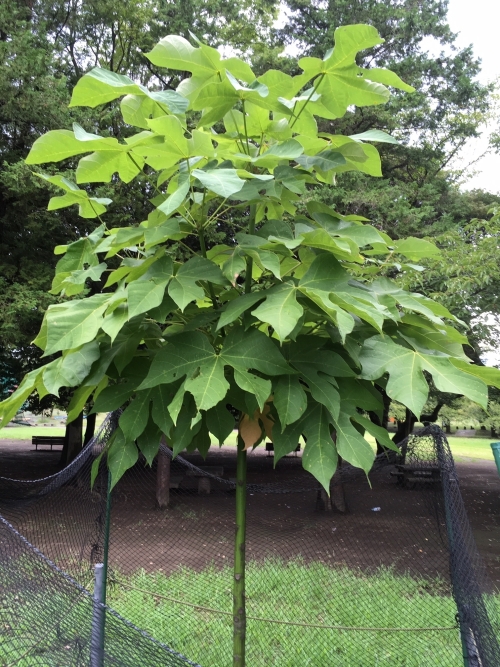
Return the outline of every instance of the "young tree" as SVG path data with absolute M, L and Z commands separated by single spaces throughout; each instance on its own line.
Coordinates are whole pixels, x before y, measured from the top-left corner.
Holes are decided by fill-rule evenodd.
M 245 525 L 246 453 L 268 436 L 274 443 L 275 461 L 295 449 L 300 434 L 307 438 L 302 463 L 328 492 L 339 456 L 368 473 L 375 455 L 363 435 L 365 429 L 390 449 L 394 447 L 385 430 L 373 424 L 364 413 L 383 411 L 378 385 L 418 416 L 427 400 L 426 372 L 439 390 L 460 393 L 486 407 L 488 381 L 498 382 L 499 372 L 471 365 L 461 349 L 467 339 L 453 327 L 455 317 L 443 306 L 419 294 L 406 291 L 384 276 L 390 265 L 411 272 L 414 261 L 440 252 L 432 243 L 412 238 L 395 242 L 359 217 L 344 215 L 310 200 L 305 214 L 296 214 L 297 203 L 307 201 L 317 184 L 334 184 L 335 174 L 349 170 L 370 173 L 379 166 L 378 150 L 368 141 L 395 142 L 388 134 L 371 130 L 351 137 L 317 131 L 317 118 L 341 119 L 349 106 L 383 105 L 390 96 L 386 85 L 412 92 L 395 73 L 385 69 L 362 69 L 355 63 L 358 52 L 382 43 L 376 29 L 365 25 L 340 27 L 335 34 L 335 48 L 324 57 L 299 60 L 302 73 L 294 77 L 273 69 L 256 78 L 248 65 L 237 57 L 223 59 L 217 50 L 173 35 L 165 38 L 147 55 L 155 66 L 191 74 L 175 90 L 151 91 L 118 74 L 95 68 L 75 85 L 71 105 L 97 106 L 119 98 L 124 121 L 140 130 L 122 141 L 89 133 L 83 127 L 49 132 L 35 142 L 27 160 L 29 164 L 56 162 L 81 154 L 75 178 L 78 184 L 121 181 L 125 190 L 134 179 L 147 177 L 150 214 L 136 226 L 108 229 L 104 222 L 90 235 L 55 251 L 60 256 L 52 289 L 67 299 L 48 308 L 37 342 L 46 355 L 59 355 L 46 365 L 28 374 L 16 392 L 0 405 L 3 425 L 32 391 L 57 393 L 62 386 L 76 387 L 68 418 L 73 419 L 92 395 L 96 412 L 125 407 L 106 452 L 114 485 L 141 453 L 151 464 L 163 433 L 176 455 L 185 448 L 206 455 L 213 436 L 221 445 L 235 426 L 229 406 L 239 412 L 234 580 L 234 665 L 245 664 Z M 61 176 L 43 176 L 65 192 L 49 202 L 52 210 L 77 204 L 82 216 L 101 219 L 111 201 L 97 197 Z M 207 242 L 222 228 L 226 244 Z

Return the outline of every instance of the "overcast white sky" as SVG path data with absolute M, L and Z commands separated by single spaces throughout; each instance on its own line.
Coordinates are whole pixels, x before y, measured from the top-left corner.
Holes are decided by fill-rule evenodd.
M 482 71 L 480 80 L 486 83 L 500 78 L 500 50 L 498 42 L 498 29 L 500 14 L 500 5 L 493 0 L 449 0 L 449 10 L 448 17 L 450 26 L 454 32 L 459 33 L 458 41 L 460 45 L 465 46 L 472 44 L 476 55 L 482 59 Z M 500 155 L 490 154 L 481 159 L 474 167 L 476 175 L 462 187 L 469 189 L 474 188 L 480 188 L 495 192 L 500 192 Z M 487 149 L 489 132 L 493 129 L 493 123 L 490 129 L 485 127 L 481 141 L 472 141 L 463 152 L 461 159 L 468 162 L 479 156 Z

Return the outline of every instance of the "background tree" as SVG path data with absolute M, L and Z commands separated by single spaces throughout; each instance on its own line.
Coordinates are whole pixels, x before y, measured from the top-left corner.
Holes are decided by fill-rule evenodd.
M 236 5 L 226 0 L 211 1 L 191 0 L 182 3 L 165 1 L 158 3 L 140 0 L 126 0 L 122 2 L 62 1 L 37 0 L 27 3 L 20 0 L 6 0 L 0 6 L 0 94 L 2 101 L 0 109 L 0 349 L 10 374 L 16 382 L 39 364 L 37 348 L 32 345 L 48 304 L 57 302 L 58 296 L 49 294 L 57 258 L 53 253 L 53 246 L 69 243 L 90 233 L 98 225 L 94 219 L 80 217 L 71 209 L 47 212 L 47 186 L 25 166 L 24 159 L 36 139 L 51 129 L 68 128 L 76 121 L 105 136 L 124 137 L 129 131 L 118 111 L 108 104 L 96 110 L 85 108 L 68 109 L 71 89 L 84 72 L 97 64 L 159 89 L 172 87 L 179 79 L 178 73 L 161 71 L 144 56 L 163 35 L 175 32 L 188 38 L 190 30 L 216 45 L 223 44 L 249 53 L 265 39 L 277 9 L 275 0 L 245 1 Z M 112 198 L 115 204 L 107 222 L 110 227 L 131 224 L 147 215 L 148 195 L 143 182 L 133 182 L 134 196 L 125 195 L 120 184 L 108 183 L 99 193 Z M 35 410 L 46 408 L 55 400 L 47 395 L 42 403 L 34 402 L 29 406 Z M 69 176 L 76 165 L 70 160 L 66 164 Z M 59 407 L 68 408 L 65 399 Z

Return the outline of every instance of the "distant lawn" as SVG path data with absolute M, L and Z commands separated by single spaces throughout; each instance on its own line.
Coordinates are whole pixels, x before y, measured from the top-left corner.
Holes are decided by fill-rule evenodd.
M 480 459 L 493 461 L 493 454 L 491 448 L 491 443 L 499 439 L 485 438 L 469 438 L 449 436 L 449 443 L 454 457 L 457 462 L 464 461 L 468 459 Z
M 65 427 L 52 427 L 36 426 L 32 427 L 20 426 L 14 426 L 12 427 L 6 427 L 0 430 L 0 440 L 5 439 L 27 440 L 31 440 L 32 436 L 41 436 L 45 435 L 50 436 L 65 436 Z
M 472 459 L 486 460 L 493 461 L 493 454 L 490 446 L 494 439 L 485 437 L 477 438 L 466 438 L 462 437 L 448 436 L 451 449 L 455 459 L 459 462 L 463 462 Z M 0 440 L 4 439 L 31 440 L 31 436 L 40 435 L 64 436 L 65 432 L 64 427 L 56 427 L 39 425 L 31 427 L 19 426 L 7 427 L 0 430 Z M 236 446 L 236 430 L 227 438 L 226 445 L 232 446 Z M 367 440 L 374 449 L 375 441 L 371 436 L 367 436 Z M 214 451 L 217 446 L 217 442 L 213 440 Z M 97 422 L 103 422 L 101 417 Z

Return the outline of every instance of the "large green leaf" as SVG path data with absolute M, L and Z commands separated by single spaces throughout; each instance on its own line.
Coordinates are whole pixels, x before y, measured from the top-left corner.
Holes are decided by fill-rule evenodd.
M 292 424 L 298 420 L 304 415 L 307 405 L 307 395 L 302 384 L 296 376 L 289 375 L 279 377 L 274 387 L 274 404 L 278 413 L 283 432 L 287 424 Z
M 107 460 L 108 466 L 111 476 L 111 490 L 127 470 L 136 464 L 138 457 L 138 450 L 134 442 L 127 439 L 119 427 L 107 454 Z
M 304 312 L 302 306 L 297 302 L 296 295 L 296 286 L 290 283 L 283 283 L 267 293 L 266 300 L 251 313 L 260 320 L 269 324 L 273 327 L 280 340 L 285 340 L 295 327 Z
M 128 316 L 131 318 L 157 307 L 162 303 L 167 283 L 168 282 L 157 282 L 153 280 L 135 281 L 129 284 L 127 289 L 128 297 Z
M 210 361 L 202 365 L 193 377 L 189 377 L 185 383 L 185 390 L 190 392 L 194 396 L 196 404 L 199 409 L 207 410 L 213 407 L 223 400 L 229 388 L 229 384 L 224 376 L 224 364 L 222 359 L 215 355 Z
M 344 115 L 349 105 L 365 106 L 383 104 L 389 99 L 389 90 L 376 81 L 384 79 L 384 70 L 375 70 L 370 81 L 370 70 L 360 68 L 356 63 L 357 52 L 379 44 L 383 41 L 375 28 L 367 25 L 349 25 L 335 29 L 335 47 L 322 59 L 308 57 L 300 59 L 299 64 L 304 71 L 304 80 L 320 76 L 320 80 L 315 83 L 315 92 L 321 95 L 320 101 L 310 103 L 310 110 L 318 115 L 331 118 L 338 118 Z M 402 82 L 397 76 L 385 79 L 387 84 L 410 92 L 414 89 Z
M 161 384 L 168 384 L 180 379 L 186 375 L 193 372 L 198 368 L 212 361 L 215 356 L 215 352 L 207 337 L 199 331 L 181 334 L 170 338 L 168 344 L 157 353 L 146 378 L 141 384 L 140 389 L 151 388 Z
M 135 83 L 129 77 L 97 67 L 91 70 L 80 79 L 73 90 L 70 106 L 86 106 L 94 108 L 99 105 L 107 103 L 125 95 L 132 95 L 140 98 L 148 97 L 153 104 L 158 103 L 163 114 L 169 110 L 173 113 L 185 113 L 189 102 L 175 91 L 169 90 L 159 92 L 151 92 L 143 86 Z
M 271 393 L 271 384 L 270 380 L 263 379 L 251 373 L 239 369 L 235 369 L 234 374 L 235 381 L 240 388 L 247 392 L 255 395 L 260 409 L 262 411 L 266 402 L 269 398 Z
M 224 404 L 220 403 L 215 406 L 206 412 L 206 420 L 208 429 L 218 440 L 220 445 L 222 445 L 235 428 L 235 418 L 226 408 Z
M 194 47 L 183 37 L 176 35 L 169 35 L 161 40 L 146 56 L 155 65 L 166 68 L 171 69 L 191 72 L 194 76 L 211 77 L 219 70 L 220 55 L 216 52 L 217 56 L 212 55 L 213 49 L 211 49 L 207 52 L 198 47 Z
M 257 330 L 250 330 L 246 332 L 241 327 L 236 327 L 226 336 L 221 355 L 226 363 L 240 370 L 254 369 L 268 376 L 295 373 L 288 365 L 275 344 L 263 333 Z
M 202 299 L 205 294 L 204 290 L 197 284 L 200 281 L 206 281 L 218 284 L 226 284 L 226 280 L 218 266 L 213 262 L 201 257 L 193 257 L 181 266 L 170 283 L 168 289 L 169 294 L 182 311 L 189 303 L 194 300 Z
M 46 355 L 62 350 L 75 348 L 95 339 L 97 333 L 102 323 L 102 317 L 107 305 L 109 294 L 99 294 L 88 298 L 50 306 L 46 314 L 47 330 L 47 343 L 45 351 Z
M 376 336 L 365 341 L 360 357 L 364 377 L 373 380 L 381 378 L 385 373 L 389 373 L 389 379 L 386 388 L 388 395 L 407 406 L 415 415 L 419 416 L 428 396 L 428 385 L 423 374 L 424 370 L 431 374 L 437 388 L 441 391 L 462 394 L 486 408 L 487 401 L 487 387 L 483 381 L 459 370 L 449 358 L 423 354 L 412 349 L 395 344 L 389 337 Z
M 46 366 L 43 373 L 43 383 L 48 392 L 58 396 L 60 386 L 73 387 L 79 384 L 87 377 L 94 361 L 99 358 L 100 354 L 99 346 L 95 340 L 84 345 L 79 349 L 64 356 L 60 357 Z
M 352 421 L 353 420 L 363 427 L 369 434 L 376 438 L 376 439 L 382 446 L 399 453 L 400 449 L 391 439 L 387 430 L 384 428 L 375 424 L 369 419 L 365 417 L 356 411 L 354 411 L 350 416 Z
M 305 434 L 306 442 L 302 458 L 303 467 L 317 479 L 329 494 L 330 481 L 337 467 L 338 457 L 336 448 L 331 436 L 331 418 L 327 410 L 321 405 L 316 405 L 308 412 L 303 424 L 303 433 Z
M 44 370 L 44 366 L 26 374 L 18 388 L 6 399 L 0 403 L 0 416 L 2 420 L 0 426 L 2 428 L 8 424 L 34 390 Z
M 240 191 L 246 182 L 237 175 L 237 170 L 221 168 L 209 170 L 194 169 L 191 174 L 198 179 L 204 187 L 218 195 L 226 198 Z
M 388 143 L 399 144 L 399 141 L 382 130 L 373 129 L 354 135 L 350 135 L 350 139 L 357 141 L 374 141 Z
M 407 237 L 407 238 L 394 242 L 394 246 L 395 252 L 402 254 L 412 261 L 418 261 L 425 258 L 439 256 L 441 253 L 440 249 L 432 242 L 414 237 Z
M 352 424 L 348 415 L 342 411 L 335 423 L 337 438 L 336 446 L 339 455 L 354 466 L 363 469 L 367 474 L 372 466 L 375 455 L 373 450 L 369 444 L 359 432 Z
M 135 389 L 134 383 L 129 382 L 114 384 L 103 389 L 95 401 L 92 411 L 93 413 L 106 412 L 110 412 L 122 407 L 126 401 L 130 398 Z
M 168 411 L 168 407 L 172 399 L 175 392 L 175 386 L 159 385 L 150 390 L 150 395 L 152 403 L 152 418 L 164 435 L 168 438 L 171 430 L 173 426 L 173 422 Z
M 266 297 L 265 292 L 255 292 L 242 295 L 231 301 L 227 305 L 221 315 L 217 326 L 217 330 L 232 322 L 256 303 L 260 301 Z
M 148 424 L 137 440 L 138 447 L 146 459 L 147 462 L 151 467 L 154 459 L 158 452 L 160 443 L 161 431 L 153 420 L 149 419 Z
M 138 392 L 136 396 L 126 408 L 120 417 L 119 421 L 119 425 L 127 440 L 134 441 L 139 437 L 146 427 L 149 419 L 149 415 L 150 391 Z
M 79 205 L 79 217 L 88 218 L 95 218 L 106 212 L 106 206 L 112 203 L 112 199 L 90 197 L 86 191 L 81 189 L 75 184 L 64 177 L 59 175 L 49 177 L 40 173 L 36 175 L 48 182 L 61 188 L 67 193 L 62 196 L 52 197 L 49 202 L 47 210 L 56 210 L 73 205 Z M 91 245 L 89 238 L 81 239 L 68 246 L 68 250 L 73 246 L 81 242 Z M 96 257 L 92 257 L 95 264 L 99 263 Z
M 460 359 L 451 358 L 451 363 L 464 372 L 477 377 L 487 384 L 500 389 L 500 370 L 497 368 L 483 366 L 479 366 Z
M 122 151 L 97 151 L 80 159 L 76 173 L 76 179 L 77 183 L 110 183 L 114 174 L 117 173 L 122 181 L 126 183 L 130 182 L 140 173 L 145 160 L 138 156 L 132 158 L 129 154 Z
M 57 162 L 74 156 L 93 151 L 98 149 L 117 150 L 119 145 L 116 139 L 110 140 L 114 143 L 104 143 L 108 141 L 97 136 L 95 140 L 83 142 L 77 139 L 73 131 L 65 130 L 54 130 L 48 132 L 35 141 L 31 150 L 26 159 L 26 164 L 41 164 L 51 162 Z

